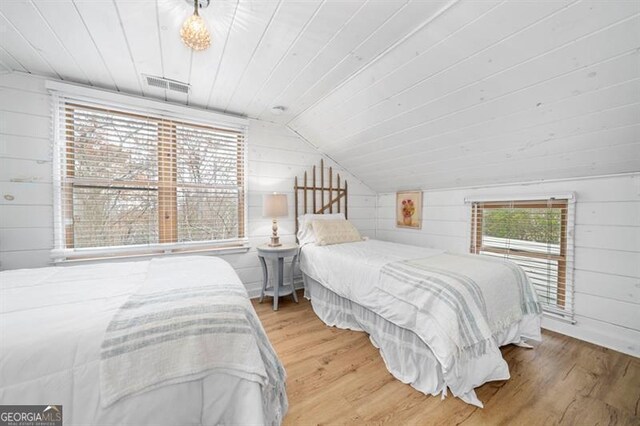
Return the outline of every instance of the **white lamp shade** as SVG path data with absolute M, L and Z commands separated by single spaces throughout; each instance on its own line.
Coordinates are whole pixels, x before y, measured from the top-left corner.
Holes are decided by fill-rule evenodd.
M 288 207 L 287 198 L 286 194 L 275 194 L 268 194 L 263 196 L 263 216 L 269 218 L 284 217 L 288 216 Z

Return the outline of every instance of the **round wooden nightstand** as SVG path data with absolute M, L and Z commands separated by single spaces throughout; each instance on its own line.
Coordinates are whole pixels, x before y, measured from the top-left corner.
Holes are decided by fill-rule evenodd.
M 298 303 L 297 296 L 293 284 L 294 266 L 298 256 L 299 246 L 296 244 L 283 244 L 277 247 L 272 247 L 266 244 L 257 247 L 258 256 L 263 270 L 263 284 L 260 299 L 261 304 L 265 296 L 273 296 L 273 309 L 278 311 L 278 301 L 280 296 L 293 295 L 294 302 Z M 292 256 L 290 284 L 284 286 L 284 259 Z M 266 260 L 271 260 L 274 264 L 277 263 L 277 268 L 274 268 L 276 275 L 273 286 L 269 287 L 269 272 L 267 266 Z

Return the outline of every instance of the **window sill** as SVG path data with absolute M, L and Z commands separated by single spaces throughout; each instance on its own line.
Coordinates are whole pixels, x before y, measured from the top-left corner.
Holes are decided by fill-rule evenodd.
M 176 245 L 169 247 L 152 247 L 125 249 L 127 248 L 107 249 L 59 250 L 52 250 L 51 255 L 52 261 L 54 265 L 68 265 L 84 263 L 110 262 L 124 260 L 144 260 L 157 257 L 174 256 L 203 255 L 220 255 L 239 254 L 248 252 L 250 248 L 247 240 L 241 240 L 235 243 L 212 245 L 186 245 L 182 246 Z
M 574 319 L 572 314 L 568 312 L 564 314 L 556 313 L 557 312 L 552 312 L 543 309 L 543 317 L 546 318 L 566 323 L 571 324 L 576 324 L 576 320 Z

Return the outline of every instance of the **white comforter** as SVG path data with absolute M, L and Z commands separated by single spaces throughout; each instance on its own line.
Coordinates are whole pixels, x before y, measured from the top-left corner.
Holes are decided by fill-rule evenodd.
M 262 424 L 265 420 L 262 404 L 262 390 L 258 382 L 219 372 L 214 372 L 197 380 L 164 386 L 143 394 L 126 398 L 106 408 L 101 403 L 99 389 L 100 348 L 106 327 L 116 311 L 145 280 L 150 261 L 133 262 L 9 271 L 0 273 L 0 404 L 62 404 L 65 424 L 142 424 L 191 425 L 228 423 Z M 241 283 L 229 264 L 218 258 L 207 258 L 219 265 L 216 275 L 201 276 L 203 282 L 222 283 Z M 156 260 L 175 263 L 176 270 L 180 269 L 180 258 Z
M 422 248 L 373 240 L 320 247 L 310 243 L 302 249 L 301 268 L 305 274 L 319 282 L 338 295 L 353 301 L 377 314 L 400 327 L 408 329 L 417 334 L 433 352 L 441 367 L 445 385 L 457 396 L 469 403 L 482 406 L 473 389 L 488 381 L 509 379 L 508 367 L 497 346 L 512 343 L 520 343 L 521 338 L 540 339 L 540 322 L 539 315 L 528 315 L 515 323 L 510 327 L 503 327 L 502 333 L 495 333 L 496 345 L 490 345 L 486 353 L 476 356 L 458 357 L 458 349 L 446 333 L 442 333 L 437 321 L 429 317 L 429 312 L 417 309 L 407 298 L 400 299 L 388 288 L 395 283 L 383 282 L 381 272 L 386 265 L 409 259 L 419 259 L 432 258 L 435 263 L 438 258 L 446 258 L 443 250 Z

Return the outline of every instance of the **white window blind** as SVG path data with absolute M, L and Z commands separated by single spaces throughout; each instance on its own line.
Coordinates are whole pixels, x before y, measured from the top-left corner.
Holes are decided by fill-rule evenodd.
M 245 236 L 245 127 L 209 125 L 163 115 L 93 103 L 57 95 L 55 102 L 56 193 L 58 198 L 56 244 L 57 257 L 69 258 L 79 254 L 182 251 L 190 247 L 240 245 Z
M 545 312 L 558 316 L 569 321 L 573 321 L 573 199 L 546 198 L 548 199 L 493 201 L 472 201 L 471 253 L 500 257 L 508 259 L 518 264 L 524 269 L 535 288 Z

